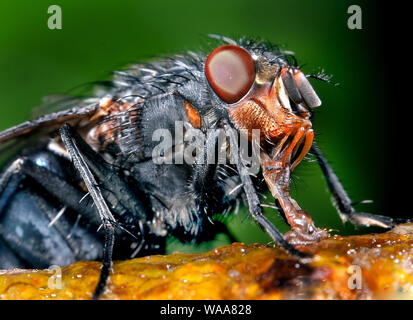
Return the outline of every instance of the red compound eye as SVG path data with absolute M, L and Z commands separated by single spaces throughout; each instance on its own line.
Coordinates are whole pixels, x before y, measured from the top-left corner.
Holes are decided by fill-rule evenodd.
M 215 92 L 221 99 L 227 103 L 234 103 L 238 101 L 247 94 L 253 83 L 255 78 L 255 62 L 247 51 L 240 47 L 233 45 L 224 45 L 213 50 L 206 60 L 205 67 L 205 72 L 209 83 Z

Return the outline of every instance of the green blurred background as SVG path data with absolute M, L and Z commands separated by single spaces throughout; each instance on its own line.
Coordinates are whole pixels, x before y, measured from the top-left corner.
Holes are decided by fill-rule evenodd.
M 376 93 L 381 90 L 381 80 L 377 65 L 381 63 L 375 52 L 375 13 L 373 5 L 363 1 L 324 1 L 236 0 L 134 1 L 23 0 L 19 1 L 1 1 L 0 6 L 0 131 L 28 119 L 32 108 L 41 104 L 43 96 L 65 92 L 78 85 L 107 78 L 108 73 L 129 63 L 159 55 L 199 49 L 204 42 L 206 34 L 215 33 L 233 37 L 244 36 L 262 37 L 295 52 L 299 63 L 307 73 L 315 73 L 322 68 L 341 86 L 335 86 L 315 81 L 312 82 L 324 104 L 314 118 L 316 138 L 354 201 L 373 198 L 374 204 L 360 206 L 361 210 L 380 213 L 383 206 L 381 183 L 385 162 L 381 156 L 380 140 L 385 136 L 381 129 L 385 117 L 383 104 Z M 333 229 L 341 233 L 354 233 L 352 226 L 343 226 L 330 202 L 330 196 L 320 170 L 315 163 L 302 163 L 296 170 L 296 177 L 292 183 L 292 192 L 299 204 L 313 216 L 318 226 Z M 270 242 L 269 238 L 257 228 L 251 218 L 245 219 L 245 209 L 239 216 L 228 218 L 230 232 L 239 240 L 247 242 Z M 349 30 L 347 26 L 347 8 L 352 4 L 359 4 L 363 11 L 363 30 Z M 62 30 L 48 30 L 48 7 L 54 3 L 62 7 Z M 213 246 L 229 243 L 227 237 L 221 234 L 215 242 L 205 244 L 198 248 L 182 246 L 173 240 L 169 240 L 169 250 L 206 250 Z M 272 209 L 266 213 L 283 232 L 287 227 Z

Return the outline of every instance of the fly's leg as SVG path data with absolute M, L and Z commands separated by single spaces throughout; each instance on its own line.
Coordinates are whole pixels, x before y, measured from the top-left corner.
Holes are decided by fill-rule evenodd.
M 225 131 L 229 138 L 231 145 L 231 152 L 235 158 L 236 165 L 246 196 L 250 213 L 257 222 L 270 236 L 275 242 L 279 244 L 288 252 L 299 258 L 307 258 L 311 256 L 294 248 L 289 242 L 285 240 L 283 236 L 280 232 L 263 214 L 260 201 L 251 179 L 247 168 L 243 163 L 238 146 L 236 132 L 227 122 L 225 125 Z
M 305 211 L 301 209 L 295 200 L 291 198 L 289 189 L 291 168 L 280 157 L 270 158 L 266 153 L 262 152 L 260 159 L 264 178 L 272 194 L 276 200 L 276 204 L 277 204 L 288 223 L 291 227 L 291 231 L 287 232 L 284 237 L 290 243 L 294 245 L 304 245 L 317 242 L 328 237 L 328 233 L 325 231 L 316 227 L 309 214 Z
M 384 228 L 391 228 L 400 223 L 410 222 L 412 220 L 400 218 L 393 218 L 385 216 L 366 213 L 358 213 L 352 206 L 353 203 L 331 167 L 318 146 L 313 143 L 310 152 L 316 156 L 318 163 L 322 170 L 324 176 L 325 176 L 329 189 L 333 195 L 338 212 L 341 219 L 344 223 L 348 221 L 355 225 L 362 226 L 376 226 Z
M 101 295 L 106 285 L 112 265 L 112 258 L 115 234 L 114 225 L 116 221 L 106 203 L 99 187 L 82 154 L 79 149 L 76 141 L 71 134 L 71 125 L 65 124 L 59 131 L 62 140 L 75 166 L 84 182 L 89 193 L 92 198 L 97 209 L 105 232 L 102 263 L 102 267 L 99 280 L 92 298 L 97 299 Z
M 302 210 L 295 200 L 290 197 L 290 175 L 292 171 L 299 164 L 311 147 L 314 136 L 313 130 L 305 124 L 295 132 L 290 145 L 284 146 L 287 137 L 282 138 L 269 155 L 265 152 L 261 150 L 260 160 L 263 176 L 265 181 L 271 192 L 282 215 L 291 227 L 291 231 L 287 232 L 284 236 L 291 244 L 300 246 L 317 242 L 329 236 L 327 232 L 316 227 L 310 216 L 306 211 Z

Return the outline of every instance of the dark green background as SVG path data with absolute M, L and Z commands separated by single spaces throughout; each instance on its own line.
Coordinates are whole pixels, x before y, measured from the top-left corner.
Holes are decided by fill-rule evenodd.
M 63 1 L 1 1 L 0 9 L 0 130 L 27 120 L 33 107 L 40 104 L 43 96 L 65 92 L 78 85 L 107 78 L 108 72 L 132 62 L 158 55 L 198 49 L 210 32 L 234 37 L 241 36 L 262 37 L 295 52 L 299 62 L 305 72 L 316 72 L 323 68 L 341 85 L 337 87 L 314 81 L 314 85 L 324 103 L 314 118 L 316 138 L 347 189 L 354 200 L 373 199 L 376 203 L 360 208 L 372 212 L 380 212 L 383 205 L 381 182 L 386 163 L 381 154 L 381 141 L 384 137 L 382 126 L 385 117 L 383 103 L 377 94 L 381 89 L 381 80 L 378 66 L 381 62 L 375 51 L 375 12 L 373 7 L 362 1 L 294 1 L 264 0 L 154 1 Z M 294 196 L 302 207 L 312 214 L 318 226 L 353 233 L 352 227 L 343 227 L 333 207 L 319 168 L 313 163 L 303 163 L 298 168 L 292 186 Z M 270 239 L 258 230 L 250 218 L 241 223 L 245 215 L 244 211 L 239 218 L 230 219 L 230 229 L 237 238 L 246 242 L 266 242 Z M 363 11 L 363 30 L 348 30 L 347 25 L 347 7 L 352 4 L 359 4 Z M 47 7 L 56 3 L 62 7 L 63 30 L 48 30 L 47 25 Z M 267 213 L 284 232 L 286 227 L 272 210 Z M 221 245 L 228 242 L 223 235 L 212 245 Z M 180 248 L 171 240 L 170 250 Z

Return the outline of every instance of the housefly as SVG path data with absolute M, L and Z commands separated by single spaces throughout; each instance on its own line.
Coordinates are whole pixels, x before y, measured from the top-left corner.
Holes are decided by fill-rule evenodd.
M 289 194 L 290 174 L 309 152 L 315 155 L 328 183 L 341 219 L 359 225 L 373 225 L 388 228 L 402 221 L 388 217 L 356 212 L 349 197 L 315 142 L 311 118 L 313 110 L 321 106 L 321 101 L 306 76 L 296 64 L 290 54 L 269 43 L 244 39 L 236 41 L 225 37 L 213 36 L 216 46 L 207 53 L 188 53 L 131 66 L 114 74 L 113 81 L 97 88 L 94 96 L 85 99 L 63 98 L 53 103 L 54 111 L 0 132 L 1 152 L 15 148 L 21 149 L 5 167 L 0 177 L 0 269 L 18 267 L 42 268 L 52 265 L 66 265 L 78 260 L 103 260 L 101 275 L 93 297 L 98 298 L 105 288 L 113 259 L 125 259 L 164 250 L 166 236 L 173 235 L 184 241 L 203 241 L 222 228 L 211 216 L 228 212 L 242 202 L 246 204 L 253 219 L 288 253 L 300 259 L 308 257 L 299 247 L 328 237 L 328 232 L 315 226 L 310 216 Z M 284 235 L 264 216 L 259 193 L 270 191 L 279 212 L 292 228 Z

